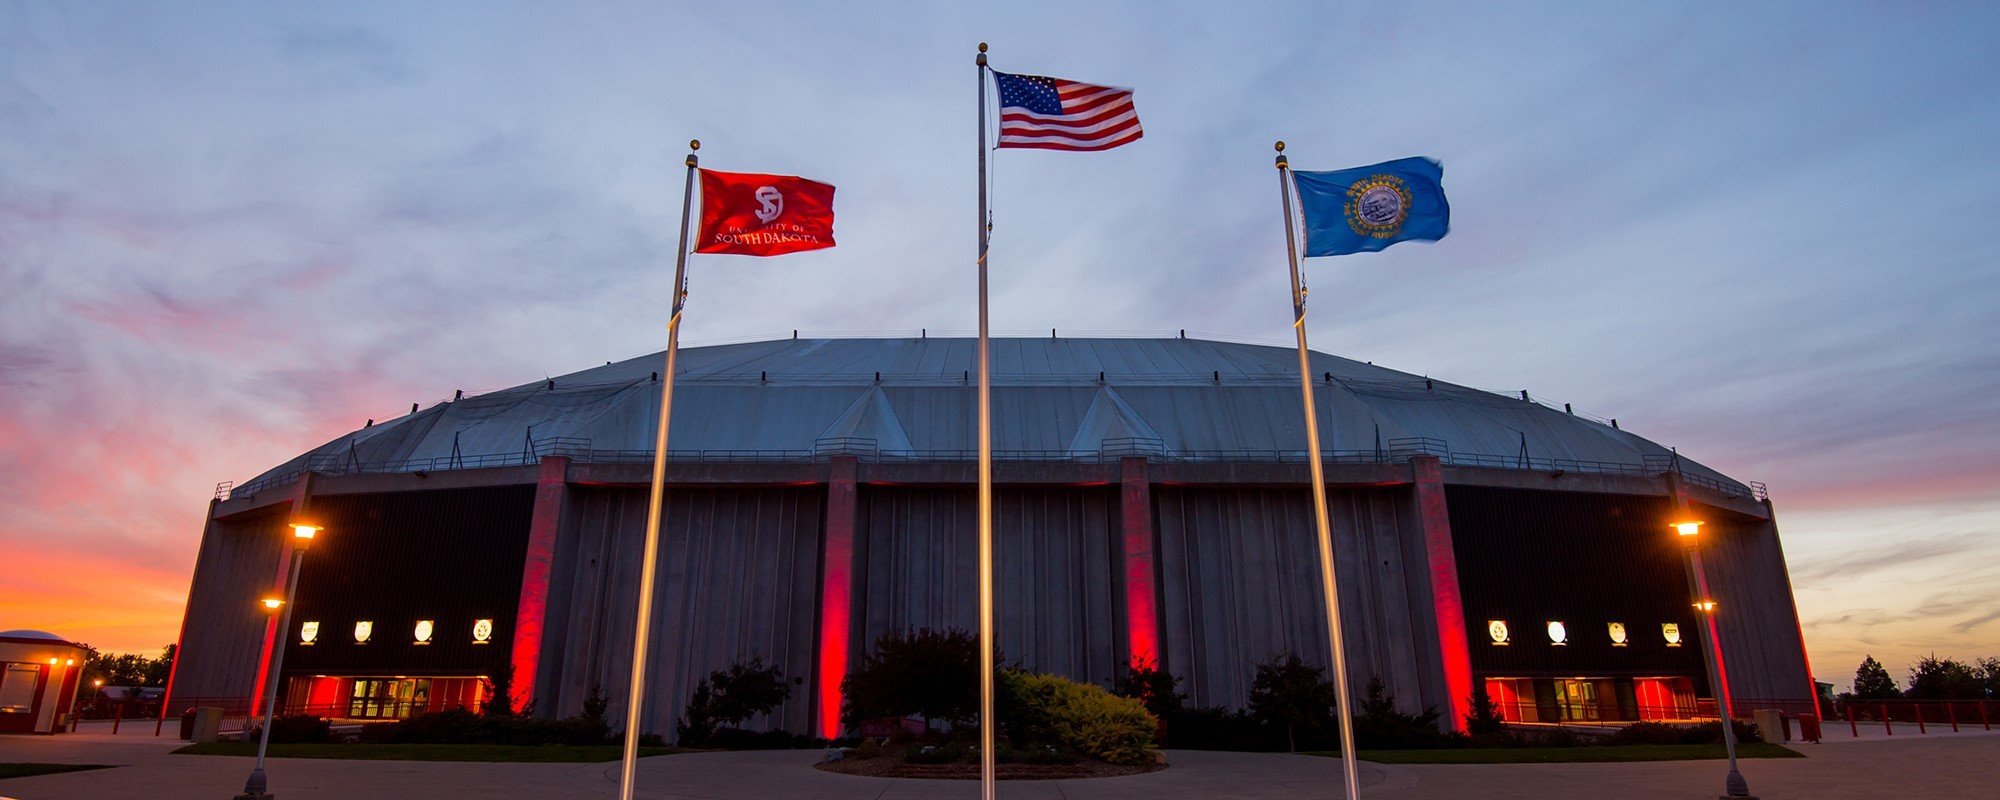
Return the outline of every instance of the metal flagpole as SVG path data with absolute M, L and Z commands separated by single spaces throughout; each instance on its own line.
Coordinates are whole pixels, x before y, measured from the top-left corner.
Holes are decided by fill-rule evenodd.
M 1290 267 L 1294 315 L 1309 452 L 1310 475 L 1317 529 L 1316 533 L 1337 691 L 1341 754 L 1347 799 L 1358 798 L 1358 781 L 1353 738 L 1349 687 L 1346 673 L 1335 565 L 1325 491 L 1321 449 L 1318 434 L 1305 321 L 1306 290 L 1301 281 L 1293 217 L 1288 161 L 1283 152 L 1285 145 L 1281 140 L 1276 145 L 1276 166 L 1279 172 L 1284 213 L 1288 259 Z
M 669 330 L 669 339 L 662 381 L 659 419 L 639 589 L 640 593 L 635 626 L 630 688 L 624 737 L 620 800 L 632 800 L 634 789 L 637 742 L 639 738 L 643 701 L 660 526 L 662 513 L 669 424 L 676 363 L 679 326 L 686 298 L 685 270 L 688 251 L 688 234 L 693 187 L 698 165 L 698 156 L 692 152 L 686 158 L 686 181 Z M 690 150 L 699 150 L 699 140 L 691 140 Z
M 988 261 L 991 228 L 988 219 L 987 175 L 985 132 L 987 43 L 981 42 L 976 60 L 978 79 L 978 180 L 979 184 L 978 275 L 978 426 L 978 464 L 980 664 L 981 800 L 995 800 L 997 793 L 995 778 L 995 733 L 994 704 L 993 523 L 989 366 Z

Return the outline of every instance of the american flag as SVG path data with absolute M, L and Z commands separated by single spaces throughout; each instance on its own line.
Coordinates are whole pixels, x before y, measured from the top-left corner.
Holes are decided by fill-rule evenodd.
M 1112 88 L 1041 76 L 1007 74 L 994 71 L 1001 107 L 998 147 L 1036 148 L 1075 151 L 1093 151 L 1111 149 L 1143 137 L 1130 89 Z

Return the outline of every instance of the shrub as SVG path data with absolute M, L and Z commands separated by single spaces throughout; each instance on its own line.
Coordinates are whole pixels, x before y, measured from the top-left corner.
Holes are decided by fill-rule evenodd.
M 920 745 L 907 748 L 904 752 L 905 763 L 922 764 L 942 764 L 959 762 L 967 759 L 971 752 L 965 745 L 958 743 L 948 743 L 940 745 Z
M 764 666 L 760 657 L 746 663 L 738 662 L 723 670 L 715 671 L 698 683 L 684 712 L 684 721 L 677 726 L 677 740 L 681 745 L 699 747 L 705 746 L 728 747 L 712 741 L 719 726 L 739 724 L 759 714 L 768 713 L 790 697 L 791 688 L 778 668 Z M 784 743 L 777 747 L 790 747 L 790 734 L 782 734 Z M 741 749 L 774 749 L 768 746 L 755 746 Z M 740 736 L 731 736 L 731 741 L 749 741 Z
M 592 745 L 606 743 L 606 730 L 602 719 L 592 720 L 582 716 L 556 720 L 543 720 L 522 716 L 498 714 L 476 714 L 462 708 L 416 715 L 398 722 L 370 724 L 362 728 L 360 741 L 382 743 L 468 743 L 526 745 L 566 744 L 571 745 Z
M 1100 687 L 1055 676 L 1009 671 L 1001 673 L 998 695 L 1007 696 L 1012 718 L 1007 722 L 1016 741 L 1038 744 L 1053 743 L 1113 764 L 1151 764 L 1153 736 L 1159 722 L 1135 699 L 1116 696 Z
M 1128 667 L 1127 673 L 1117 680 L 1113 690 L 1115 694 L 1140 700 L 1149 712 L 1163 720 L 1184 709 L 1186 694 L 1175 691 L 1181 679 L 1158 668 L 1156 663 L 1149 658 L 1134 660 Z
M 775 730 L 758 732 L 732 728 L 721 728 L 714 731 L 707 741 L 705 746 L 718 749 L 735 750 L 769 750 L 801 748 L 807 745 L 806 737 L 795 735 L 783 730 Z
M 277 716 L 273 721 L 270 733 L 270 741 L 276 743 L 324 743 L 331 739 L 330 721 L 324 718 L 309 714 Z
M 875 641 L 872 651 L 853 667 L 841 684 L 845 702 L 842 721 L 852 729 L 862 721 L 886 717 L 921 717 L 927 725 L 936 720 L 963 724 L 976 718 L 979 708 L 980 653 L 977 638 L 961 629 L 953 628 L 940 633 L 926 629 L 888 632 Z
M 1610 736 L 1606 742 L 1613 745 L 1710 744 L 1720 744 L 1723 740 L 1719 721 L 1690 726 L 1673 725 L 1655 722 L 1639 722 L 1622 728 Z M 1761 734 L 1754 724 L 1735 721 L 1734 727 L 1738 743 L 1754 743 L 1762 741 Z
M 1408 714 L 1396 710 L 1393 695 L 1388 694 L 1380 677 L 1370 679 L 1360 713 L 1353 721 L 1356 748 L 1365 749 L 1431 749 L 1457 744 L 1453 737 L 1448 736 L 1437 726 L 1441 715 L 1435 708 L 1427 708 L 1423 714 Z
M 1324 678 L 1324 669 L 1304 664 L 1296 654 L 1287 652 L 1257 666 L 1249 701 L 1251 714 L 1261 721 L 1284 731 L 1287 750 L 1296 753 L 1299 730 L 1324 731 L 1333 726 L 1337 693 L 1332 683 Z
M 1469 709 L 1464 717 L 1467 733 L 1476 739 L 1492 738 L 1503 734 L 1506 727 L 1504 717 L 1497 705 L 1492 701 L 1483 681 L 1477 681 L 1474 686 L 1473 692 L 1470 697 Z

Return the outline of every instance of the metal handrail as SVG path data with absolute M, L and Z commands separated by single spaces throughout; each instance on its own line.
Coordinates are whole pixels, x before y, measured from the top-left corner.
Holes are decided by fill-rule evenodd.
M 274 473 L 241 485 L 226 481 L 217 485 L 216 500 L 247 497 L 269 488 L 291 484 L 308 470 L 326 475 L 417 473 L 460 469 L 527 466 L 556 455 L 581 463 L 616 464 L 651 464 L 654 456 L 651 450 L 595 449 L 588 438 L 554 437 L 533 440 L 520 452 L 362 462 L 351 451 L 313 454 L 307 458 L 306 466 Z M 1761 482 L 1740 483 L 1687 471 L 1672 457 L 1647 455 L 1641 464 L 1556 458 L 1457 452 L 1445 440 L 1429 437 L 1390 438 L 1379 449 L 1322 451 L 1324 462 L 1338 464 L 1394 464 L 1430 455 L 1451 466 L 1648 477 L 1677 471 L 1686 482 L 1732 497 L 1768 500 L 1768 488 Z M 813 449 L 769 449 L 668 450 L 670 463 L 812 463 L 849 455 L 872 463 L 947 462 L 976 461 L 976 449 L 883 450 L 875 439 L 862 437 L 831 437 L 817 440 Z M 1060 461 L 1102 463 L 1137 455 L 1169 463 L 1304 463 L 1309 453 L 1301 449 L 1170 450 L 1160 438 L 1121 437 L 1104 439 L 1098 450 L 1021 449 L 992 451 L 995 461 Z

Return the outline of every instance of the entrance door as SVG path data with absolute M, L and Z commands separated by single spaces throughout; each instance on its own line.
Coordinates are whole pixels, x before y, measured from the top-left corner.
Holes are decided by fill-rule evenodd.
M 1557 702 L 1561 710 L 1561 718 L 1566 721 L 1596 721 L 1599 717 L 1596 682 L 1588 680 L 1557 679 L 1555 683 Z

